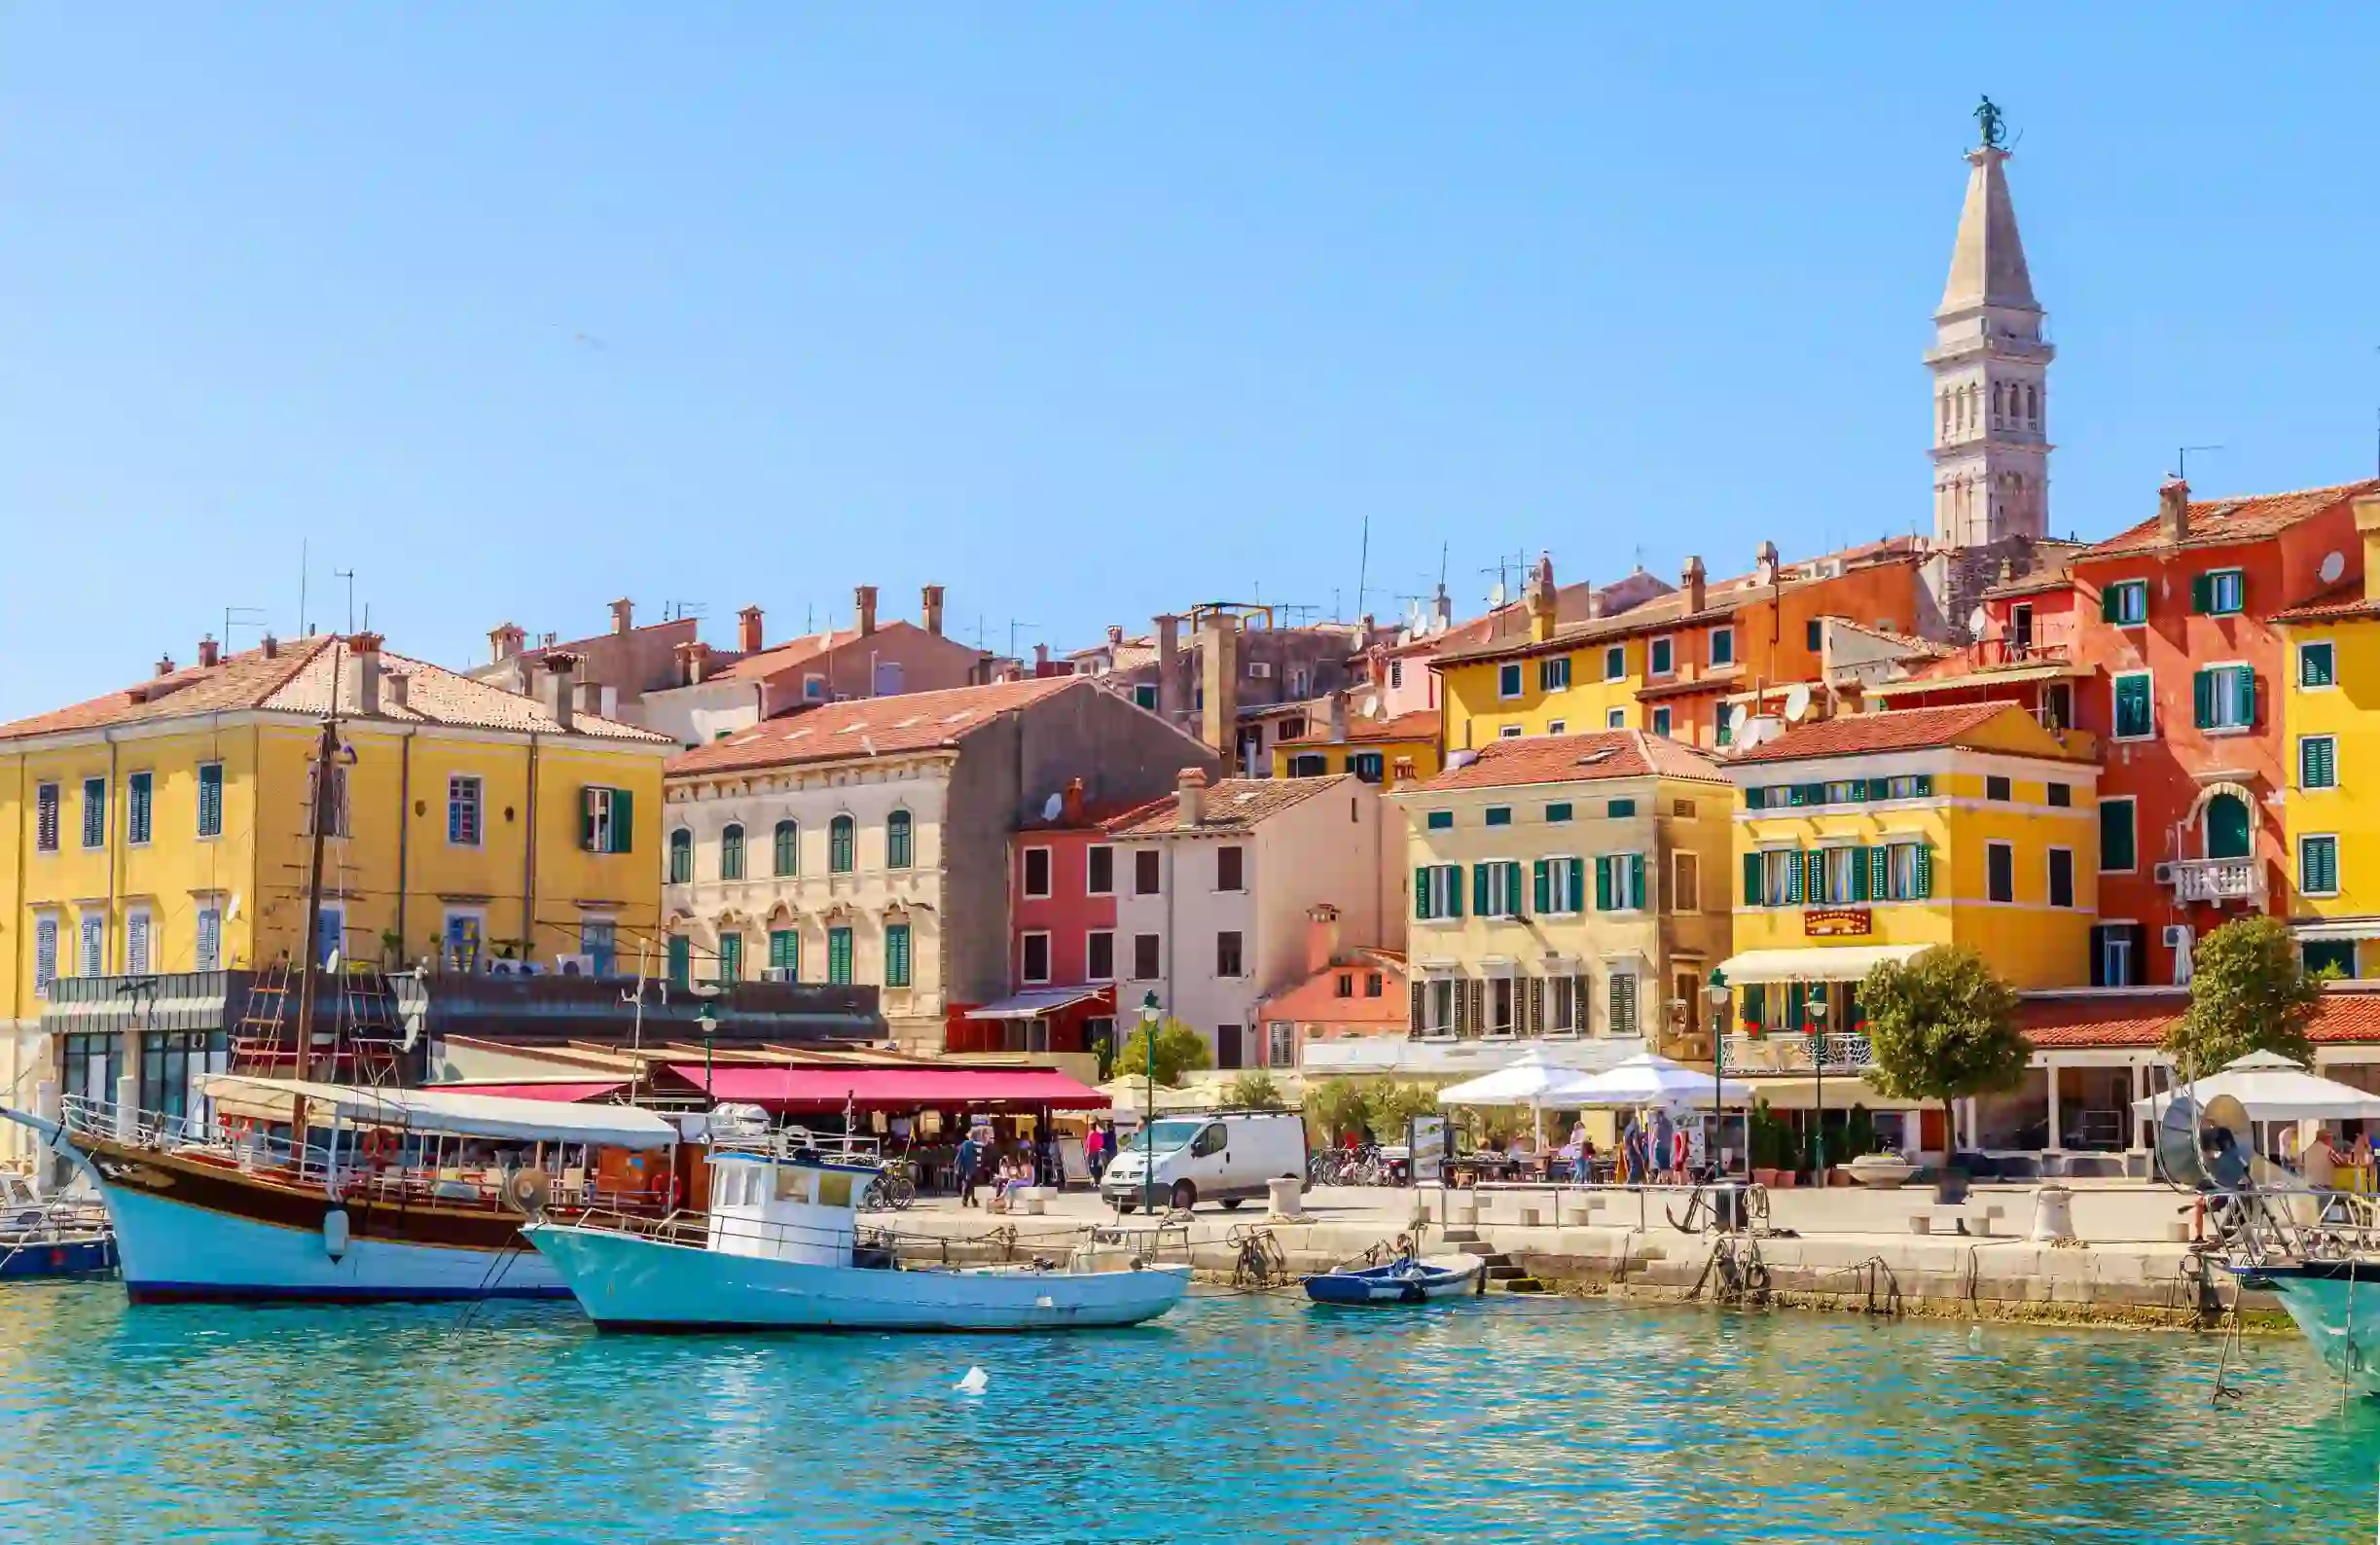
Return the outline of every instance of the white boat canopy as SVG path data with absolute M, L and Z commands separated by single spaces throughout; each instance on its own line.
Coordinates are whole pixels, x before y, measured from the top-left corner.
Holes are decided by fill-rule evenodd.
M 2238 1100 L 2253 1122 L 2284 1122 L 2301 1120 L 2380 1120 L 2380 1096 L 2314 1074 L 2276 1053 L 2257 1052 L 2235 1060 L 2217 1073 L 2132 1103 L 2134 1114 L 2158 1122 L 2177 1094 L 2187 1093 L 2202 1106 L 2219 1096 L 2229 1096 Z
M 641 1108 L 605 1104 L 580 1104 L 418 1089 L 353 1087 L 221 1073 L 200 1076 L 198 1086 L 226 1113 L 287 1122 L 298 1099 L 307 1100 L 311 1115 L 333 1115 L 353 1125 L 514 1141 L 551 1141 L 642 1150 L 668 1146 L 679 1140 L 677 1129 L 659 1115 Z
M 1721 1106 L 1749 1106 L 1754 1095 L 1750 1088 L 1741 1082 L 1714 1077 L 1650 1052 L 1627 1059 L 1611 1068 L 1562 1091 L 1563 1101 L 1593 1107 L 1671 1107 L 1710 1103 L 1715 1094 Z

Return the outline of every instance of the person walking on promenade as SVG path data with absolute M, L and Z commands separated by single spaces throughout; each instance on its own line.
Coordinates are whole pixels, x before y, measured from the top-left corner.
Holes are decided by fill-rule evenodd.
M 971 1130 L 960 1143 L 957 1152 L 956 1172 L 962 1208 L 978 1205 L 975 1191 L 978 1168 L 982 1158 L 982 1151 Z

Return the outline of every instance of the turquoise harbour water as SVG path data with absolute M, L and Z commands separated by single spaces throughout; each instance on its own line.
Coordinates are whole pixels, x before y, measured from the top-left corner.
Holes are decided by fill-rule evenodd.
M 2208 1407 L 2218 1348 L 2213 1338 L 1985 1327 L 1977 1348 L 1964 1326 L 1633 1308 L 1598 1302 L 1495 1299 L 1405 1311 L 1321 1311 L 1288 1297 L 1200 1297 L 1149 1328 L 1073 1336 L 645 1339 L 595 1335 L 567 1305 L 359 1310 L 129 1308 L 112 1283 L 9 1289 L 0 1305 L 0 1538 L 36 1540 L 609 1541 L 1409 1541 L 1441 1534 L 1461 1540 L 2323 1541 L 2372 1539 L 2380 1409 L 2348 1408 L 2300 1342 L 2250 1341 L 2236 1405 Z M 980 1398 L 951 1389 L 971 1364 L 991 1376 Z

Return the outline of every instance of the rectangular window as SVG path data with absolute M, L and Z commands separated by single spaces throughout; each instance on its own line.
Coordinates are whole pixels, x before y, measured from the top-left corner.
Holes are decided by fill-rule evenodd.
M 223 830 L 224 767 L 220 762 L 200 765 L 198 771 L 197 835 L 201 838 L 219 837 Z
M 1473 909 L 1476 916 L 1485 918 L 1508 918 L 1521 915 L 1520 867 L 1517 862 L 1492 861 L 1473 865 Z
M 221 970 L 223 961 L 222 941 L 222 910 L 217 904 L 209 903 L 200 905 L 196 914 L 194 968 L 199 971 Z
M 614 974 L 617 952 L 617 924 L 612 919 L 587 918 L 580 925 L 579 952 L 588 956 L 589 973 L 595 976 L 608 976 Z
M 1454 864 L 1418 868 L 1415 877 L 1415 917 L 1421 920 L 1462 916 L 1461 886 L 1461 868 Z
M 1654 707 L 1650 716 L 1650 730 L 1654 735 L 1666 737 L 1672 736 L 1673 711 L 1668 705 Z
M 1533 867 L 1534 908 L 1542 916 L 1573 916 L 1583 911 L 1583 860 L 1570 856 L 1535 860 Z
M 2047 803 L 2051 808 L 2071 808 L 2073 803 L 2073 793 L 2072 786 L 2066 783 L 2053 781 L 2045 784 Z
M 1139 683 L 1133 687 L 1133 698 L 1136 705 L 1147 711 L 1156 711 L 1159 700 L 1158 689 L 1155 683 Z
M 1498 732 L 1498 738 L 1521 738 L 1525 733 L 1522 725 L 1516 723 L 1500 726 Z
M 827 935 L 828 954 L 828 982 L 833 985 L 849 985 L 854 981 L 853 931 L 850 927 L 829 928 Z
M 1815 655 L 1822 650 L 1823 638 L 1822 619 L 1813 618 L 1807 622 L 1805 630 L 1807 650 Z
M 482 918 L 479 914 L 468 912 L 450 912 L 444 916 L 443 947 L 447 962 L 451 969 L 468 972 L 477 969 L 482 938 Z
M 1381 784 L 1385 778 L 1386 762 L 1384 752 L 1355 752 L 1348 757 L 1348 769 L 1361 781 L 1372 784 Z
M 1155 848 L 1137 849 L 1134 855 L 1135 880 L 1135 894 L 1144 896 L 1160 894 L 1161 888 L 1161 873 L 1160 854 Z
M 482 781 L 478 776 L 451 775 L 449 782 L 449 841 L 451 844 L 476 847 L 482 843 Z
M 2113 707 L 2113 739 L 2143 739 L 2153 736 L 2152 680 L 2150 673 L 2143 671 L 2118 674 L 2112 680 Z
M 1570 686 L 1570 659 L 1566 656 L 1542 660 L 1539 664 L 1539 683 L 1541 691 L 1550 692 L 1564 690 Z
M 1114 892 L 1114 848 L 1104 844 L 1093 844 L 1086 849 L 1087 883 L 1086 892 L 1090 895 L 1108 895 Z
M 1238 931 L 1227 930 L 1216 933 L 1215 970 L 1219 978 L 1238 978 L 1244 974 L 1243 963 L 1242 934 Z
M 691 941 L 683 935 L 671 935 L 667 941 L 667 974 L 671 985 L 684 990 L 691 984 Z
M 1295 1060 L 1294 1023 L 1276 1021 L 1268 1024 L 1269 1063 L 1272 1068 L 1284 1069 L 1293 1067 Z
M 1867 862 L 1865 849 L 1850 846 L 1834 846 L 1821 849 L 1809 856 L 1810 862 L 1806 865 L 1805 891 L 1808 902 L 1820 905 L 1845 905 L 1866 900 Z
M 2318 690 L 2335 686 L 2334 645 L 2326 641 L 2302 643 L 2298 647 L 2298 684 L 2301 689 Z
M 2146 622 L 2148 597 L 2146 580 L 2130 580 L 2109 585 L 2102 593 L 2102 620 L 2119 627 L 2141 627 Z
M 1046 899 L 1052 895 L 1052 850 L 1046 847 L 1028 847 L 1023 854 L 1023 895 L 1028 899 Z
M 1364 996 L 1371 998 L 1378 998 L 1384 996 L 1385 983 L 1385 974 L 1376 971 L 1365 974 Z
M 2193 673 L 2194 722 L 2199 729 L 2238 731 L 2252 727 L 2255 710 L 2254 667 L 2243 663 L 2203 667 Z
M 1115 936 L 1111 930 L 1091 930 L 1086 933 L 1086 980 L 1093 982 L 1107 982 L 1113 980 L 1115 973 Z
M 1490 807 L 1485 811 L 1484 824 L 1490 827 L 1511 826 L 1512 821 L 1512 809 L 1508 807 Z
M 778 929 L 769 932 L 769 945 L 768 967 L 777 980 L 785 982 L 799 982 L 800 940 L 798 931 L 793 929 Z
M 631 791 L 626 789 L 598 786 L 588 786 L 581 789 L 580 845 L 582 850 L 602 854 L 628 854 L 633 851 L 632 838 L 634 822 Z
M 1548 804 L 1545 808 L 1544 819 L 1549 823 L 1569 823 L 1573 817 L 1573 807 L 1569 802 Z
M 2011 780 L 2006 776 L 1987 775 L 1986 782 L 1986 797 L 1988 801 L 2001 802 L 2008 802 L 2012 800 L 2012 789 Z
M 2244 574 L 2239 568 L 2210 570 L 2193 581 L 2193 610 L 2203 615 L 2233 615 L 2242 611 L 2244 604 Z
M 2048 893 L 2049 905 L 2054 908 L 2071 908 L 2074 906 L 2074 868 L 2073 851 L 2066 848 L 2050 848 L 2048 858 Z
M 1598 911 L 1642 911 L 1645 906 L 1645 863 L 1642 853 L 1601 854 L 1596 861 L 1596 907 Z
M 2099 868 L 2102 873 L 2131 873 L 2137 868 L 2137 844 L 2135 821 L 2135 801 L 2129 797 L 2103 800 L 2099 807 L 2100 828 L 2100 853 Z
M 1031 931 L 1022 934 L 1022 982 L 1027 985 L 1046 984 L 1050 981 L 1051 961 L 1050 935 L 1045 931 Z
M 145 908 L 128 910 L 126 919 L 126 952 L 124 968 L 126 975 L 143 976 L 151 972 L 151 915 Z
M 2337 838 L 2333 835 L 2307 835 L 2299 839 L 2299 889 L 2306 896 L 2335 896 L 2339 890 Z
M 1637 812 L 1637 804 L 1633 797 L 1609 800 L 1606 808 L 1607 816 L 1614 819 L 1633 818 Z
M 887 924 L 885 928 L 883 985 L 889 988 L 906 988 L 912 985 L 911 931 L 907 923 Z
M 1388 672 L 1388 683 L 1393 688 L 1400 688 L 1403 684 L 1403 671 L 1401 660 L 1394 660 L 1389 662 Z
M 103 847 L 106 844 L 107 822 L 107 786 L 105 778 L 85 778 L 82 785 L 82 846 L 88 849 Z
M 1567 733 L 1567 721 L 1560 719 L 1548 720 L 1546 734 L 1550 736 L 1560 736 Z
M 1675 668 L 1675 638 L 1668 636 L 1652 639 L 1648 648 L 1648 675 L 1655 677 L 1673 675 Z
M 1446 810 L 1428 811 L 1425 816 L 1425 827 L 1429 830 L 1451 830 L 1456 822 L 1453 812 Z
M 1486 1032 L 1491 1035 L 1509 1036 L 1515 1029 L 1516 985 L 1511 976 L 1497 976 L 1486 979 L 1487 1018 Z
M 105 917 L 98 916 L 86 915 L 80 921 L 79 974 L 87 977 L 104 975 L 105 944 Z
M 36 997 L 48 998 L 58 974 L 59 923 L 55 916 L 42 916 L 35 920 L 34 979 L 33 988 Z
M 722 933 L 719 940 L 717 980 L 722 984 L 733 984 L 741 980 L 742 968 L 742 935 L 735 932 Z
M 1606 1034 L 1617 1037 L 1633 1037 L 1640 1034 L 1638 978 L 1636 972 L 1614 971 L 1609 978 L 1609 1018 Z
M 1546 1032 L 1553 1034 L 1576 1034 L 1585 1028 L 1585 1000 L 1581 979 L 1569 975 L 1554 975 L 1545 980 L 1546 1001 Z
M 1625 708 L 1613 707 L 1606 711 L 1606 728 L 1610 730 L 1621 730 L 1627 728 Z
M 1239 892 L 1244 890 L 1244 848 L 1238 844 L 1218 846 L 1216 850 L 1216 873 L 1215 887 L 1218 892 Z
M 1624 645 L 1611 645 L 1605 650 L 1604 676 L 1605 682 L 1623 680 L 1627 674 L 1626 664 L 1626 650 Z
M 1161 977 L 1160 935 L 1143 933 L 1136 935 L 1134 941 L 1134 981 L 1152 981 Z
M 1994 842 L 1986 844 L 1987 865 L 1987 900 L 1998 903 L 2013 903 L 2013 847 L 2009 843 Z
M 1457 1032 L 1456 1000 L 1459 984 L 1449 978 L 1434 978 L 1425 984 L 1422 999 L 1422 1022 L 1419 1027 L 1425 1035 L 1452 1036 Z
M 1709 650 L 1710 664 L 1713 666 L 1728 665 L 1734 664 L 1734 632 L 1732 627 L 1716 627 L 1711 629 L 1709 636 Z
M 1516 699 L 1522 696 L 1524 688 L 1523 666 L 1517 662 L 1500 665 L 1498 669 L 1498 696 L 1503 699 Z
M 2307 791 L 2321 791 L 2336 789 L 2337 783 L 2335 737 L 2330 736 L 2303 736 L 2298 742 L 2299 787 Z
M 1699 855 L 1691 851 L 1679 850 L 1673 853 L 1673 883 L 1669 909 L 1674 913 L 1688 914 L 1700 912 L 1699 889 Z

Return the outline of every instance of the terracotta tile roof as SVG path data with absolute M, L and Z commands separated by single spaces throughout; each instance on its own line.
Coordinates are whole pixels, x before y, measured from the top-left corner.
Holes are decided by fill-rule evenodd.
M 1206 787 L 1197 831 L 1204 834 L 1250 830 L 1261 821 L 1345 784 L 1357 782 L 1350 773 L 1320 777 L 1288 779 L 1225 778 Z M 1158 836 L 1183 831 L 1177 820 L 1177 795 L 1167 795 L 1107 822 L 1105 829 L 1112 837 Z
M 1744 749 L 1731 759 L 1739 765 L 1953 746 L 2002 713 L 2026 713 L 2021 705 L 2003 701 L 1987 701 L 1840 716 L 1793 728 L 1776 739 Z
M 1650 701 L 1730 691 L 1742 685 L 1746 674 L 1741 666 L 1727 666 L 1698 677 L 1646 686 L 1635 694 L 1639 701 Z
M 1035 817 L 1019 824 L 1019 834 L 1100 830 L 1112 820 L 1143 808 L 1148 802 L 1136 800 L 1085 800 L 1079 814 L 1070 817 L 1063 813 L 1055 819 L 1045 820 Z
M 2180 547 L 2194 548 L 2233 545 L 2264 539 L 2362 495 L 2380 492 L 2380 480 L 2365 480 L 2357 483 L 2273 494 L 2190 502 L 2188 509 L 2189 535 Z M 2075 554 L 2076 562 L 2173 549 L 2160 533 L 2160 518 L 2154 517 Z
M 2362 581 L 2350 581 L 2326 590 L 2305 603 L 2274 614 L 2269 620 L 2276 623 L 2337 621 L 2348 621 L 2380 617 L 2380 600 L 2365 599 Z
M 2150 1047 L 2161 1043 L 2168 1028 L 2182 1017 L 2190 1003 L 2187 989 L 2137 989 L 2121 992 L 2034 996 L 2021 1000 L 2019 1025 L 2036 1048 L 2075 1047 Z M 2308 1035 L 2313 1042 L 2328 1044 L 2380 1044 L 2380 992 L 2359 985 L 2326 987 Z
M 270 659 L 261 647 L 225 658 L 216 667 L 192 666 L 83 703 L 0 726 L 0 739 L 243 710 L 270 710 L 321 715 L 332 709 L 340 666 L 348 657 L 336 635 L 319 635 L 283 645 Z M 379 720 L 559 734 L 559 726 L 537 699 L 513 693 L 435 665 L 383 651 L 380 656 L 383 680 Z M 665 742 L 667 737 L 593 714 L 576 713 L 571 733 L 595 738 Z M 392 704 L 384 676 L 401 672 L 409 677 L 409 701 L 401 710 Z
M 1417 710 L 1386 720 L 1351 719 L 1347 727 L 1347 742 L 1353 743 L 1404 740 L 1434 740 L 1440 733 L 1442 717 L 1438 710 Z M 1299 737 L 1276 742 L 1282 747 L 1321 746 L 1333 743 L 1326 727 Z
M 1637 729 L 1557 736 L 1528 737 L 1495 740 L 1480 748 L 1472 762 L 1448 769 L 1416 786 L 1419 792 L 1654 776 L 1658 775 L 1723 783 L 1725 776 L 1715 760 L 1691 746 Z
M 762 680 L 816 659 L 862 636 L 854 629 L 832 629 L 814 634 L 807 634 L 745 656 L 716 651 L 714 661 L 724 656 L 733 663 L 709 672 L 704 679 Z M 896 620 L 881 626 L 880 631 L 910 626 Z
M 766 721 L 725 738 L 681 753 L 667 765 L 668 775 L 716 773 L 770 767 L 857 758 L 949 746 L 1005 714 L 1071 689 L 1095 690 L 1091 678 L 1068 675 L 838 701 Z

